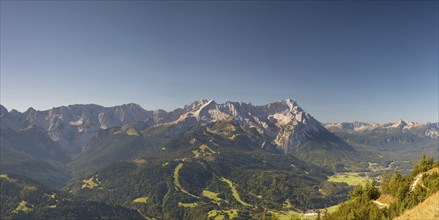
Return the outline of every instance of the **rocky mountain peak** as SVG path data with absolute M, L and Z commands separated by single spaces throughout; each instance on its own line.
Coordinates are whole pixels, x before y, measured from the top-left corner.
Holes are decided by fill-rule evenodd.
M 33 108 L 34 107 L 29 107 L 25 112 L 26 113 L 33 113 L 38 111 Z
M 401 129 L 405 127 L 407 124 L 402 118 L 394 122 L 389 124 L 389 127 L 396 128 L 401 128 Z
M 201 108 L 207 104 L 213 101 L 214 102 L 212 99 L 203 99 L 201 100 L 192 102 L 190 105 L 185 105 L 183 109 L 188 112 L 192 112 L 197 110 Z
M 0 117 L 2 117 L 8 113 L 7 107 L 6 109 L 3 105 L 0 105 Z
M 293 100 L 290 98 L 287 99 L 282 101 L 286 103 L 290 110 L 291 111 L 295 110 L 293 109 L 298 109 L 299 107 L 297 103 Z

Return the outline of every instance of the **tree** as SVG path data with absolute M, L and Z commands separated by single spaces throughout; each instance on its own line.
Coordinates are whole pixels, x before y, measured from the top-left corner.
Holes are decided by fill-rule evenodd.
M 264 208 L 261 220 L 267 220 L 266 213 L 265 209 Z
M 271 219 L 272 220 L 280 220 L 280 219 L 277 215 L 273 213 Z
M 397 194 L 398 189 L 402 178 L 401 174 L 397 171 L 395 171 L 389 181 L 389 194 L 396 196 Z
M 379 198 L 380 194 L 379 190 L 374 186 L 376 186 L 376 182 L 375 179 L 370 180 L 372 181 L 367 181 L 365 185 L 365 192 L 367 196 L 368 200 L 374 200 Z
M 382 177 L 382 180 L 380 186 L 380 190 L 383 194 L 385 193 L 389 193 L 389 182 L 390 180 L 387 174 L 388 173 L 384 173 Z
M 350 198 L 353 200 L 357 200 L 361 199 L 362 196 L 364 191 L 363 188 L 362 184 L 361 186 L 360 184 L 359 187 L 358 185 L 350 195 Z
M 434 161 L 433 157 L 431 157 L 427 158 L 425 154 L 426 153 L 422 153 L 420 161 L 417 162 L 414 167 L 411 174 L 411 177 L 415 177 L 418 174 L 422 172 L 424 172 L 434 167 Z

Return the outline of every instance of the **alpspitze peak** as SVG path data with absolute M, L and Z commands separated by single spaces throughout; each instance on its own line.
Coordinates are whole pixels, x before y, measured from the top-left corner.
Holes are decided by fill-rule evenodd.
M 200 99 L 202 100 L 192 102 L 190 105 L 186 105 L 184 108 L 187 112 L 196 111 L 203 107 L 208 105 L 213 102 L 214 104 L 215 102 L 211 99 Z
M 203 108 L 207 106 L 212 104 L 216 104 L 214 100 L 212 99 L 203 99 L 199 101 L 198 104 L 201 108 Z
M 202 103 L 206 103 L 214 101 L 213 99 L 202 99 L 201 101 Z

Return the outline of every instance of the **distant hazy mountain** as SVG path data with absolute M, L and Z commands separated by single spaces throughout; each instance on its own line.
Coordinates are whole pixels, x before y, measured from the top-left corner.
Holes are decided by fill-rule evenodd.
M 382 124 L 357 122 L 347 123 L 329 123 L 324 125 L 328 130 L 336 134 L 346 136 L 350 136 L 351 138 L 346 137 L 349 141 L 363 144 L 374 145 L 378 147 L 414 144 L 424 141 L 433 141 L 439 137 L 439 128 L 438 123 L 416 123 L 400 119 L 394 122 Z
M 391 168 L 395 168 L 405 172 L 409 171 L 414 166 L 414 162 L 418 159 L 421 152 L 437 157 L 439 153 L 439 140 L 438 136 L 439 132 L 438 123 L 417 123 L 400 120 L 394 122 L 382 124 L 357 122 L 347 123 L 332 123 L 324 125 L 327 129 L 346 142 L 360 151 L 374 152 L 380 160 L 385 161 Z
M 381 133 L 391 134 L 402 133 L 409 133 L 414 134 L 420 137 L 429 137 L 437 139 L 439 136 L 439 123 L 425 123 L 425 124 L 408 121 L 407 122 L 401 119 L 391 123 L 380 124 L 376 123 L 352 122 L 332 123 L 328 123 L 324 125 L 328 130 L 336 132 L 339 131 L 344 131 L 348 132 L 361 134 L 362 133 L 368 133 L 372 132 Z

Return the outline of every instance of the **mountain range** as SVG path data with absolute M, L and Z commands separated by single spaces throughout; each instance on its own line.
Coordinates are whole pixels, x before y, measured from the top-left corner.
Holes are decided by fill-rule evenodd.
M 324 124 L 325 128 L 333 132 L 342 132 L 358 134 L 365 134 L 376 133 L 387 134 L 410 133 L 419 137 L 429 137 L 435 139 L 439 137 L 439 123 L 417 123 L 409 121 L 405 121 L 401 119 L 394 122 L 382 124 L 374 123 L 354 122 L 350 123 L 346 122 L 340 123 L 330 123 Z
M 44 111 L 38 111 L 32 108 L 22 113 L 14 110 L 8 112 L 5 107 L 1 106 L 2 128 L 9 128 L 13 130 L 21 130 L 26 128 L 30 125 L 46 130 L 51 139 L 62 147 L 65 151 L 74 155 L 82 151 L 86 143 L 101 130 L 117 126 L 132 125 L 137 128 L 143 128 L 153 126 L 178 124 L 181 129 L 174 132 L 178 133 L 185 128 L 200 124 L 205 124 L 218 121 L 234 120 L 243 128 L 255 128 L 260 134 L 269 139 L 269 142 L 275 144 L 286 153 L 291 151 L 296 147 L 310 138 L 313 133 L 327 132 L 318 121 L 301 109 L 294 101 L 288 99 L 283 101 L 261 106 L 254 106 L 248 103 L 228 102 L 219 105 L 212 100 L 201 100 L 181 108 L 168 112 L 162 110 L 150 111 L 145 110 L 136 104 L 130 104 L 107 108 L 96 105 L 73 105 L 65 107 L 59 107 Z
M 53 189 L 90 201 L 137 210 L 143 217 L 164 219 L 175 218 L 197 218 L 208 213 L 212 216 L 230 216 L 236 211 L 241 218 L 257 218 L 266 209 L 276 212 L 298 211 L 329 206 L 345 200 L 351 188 L 346 184 L 329 182 L 326 177 L 341 171 L 368 171 L 371 161 L 383 167 L 403 163 L 390 156 L 396 152 L 409 152 L 408 160 L 417 159 L 420 151 L 433 152 L 437 151 L 438 124 L 421 124 L 401 121 L 381 125 L 357 122 L 322 124 L 306 112 L 292 99 L 281 101 L 259 106 L 241 102 L 228 102 L 219 104 L 212 100 L 201 100 L 169 112 L 162 110 L 148 111 L 136 104 L 107 107 L 92 104 L 63 106 L 40 112 L 31 107 L 23 113 L 0 106 L 1 132 L 1 173 L 25 176 Z M 11 201 L 11 207 L 18 205 Z
M 183 129 L 198 124 L 206 124 L 212 122 L 231 120 L 235 121 L 243 128 L 254 128 L 262 135 L 269 140 L 264 144 L 273 144 L 286 153 L 290 152 L 303 143 L 312 138 L 313 134 L 330 131 L 334 133 L 367 134 L 375 133 L 388 134 L 409 133 L 421 138 L 428 137 L 437 139 L 439 135 L 439 123 L 428 123 L 424 124 L 411 122 L 406 122 L 401 119 L 393 123 L 382 124 L 357 122 L 347 123 L 328 123 L 323 125 L 300 108 L 296 102 L 288 99 L 282 101 L 260 106 L 255 106 L 249 103 L 235 102 L 227 102 L 223 104 L 218 104 L 212 100 L 201 100 L 169 112 L 162 110 L 149 111 L 134 103 L 111 107 L 104 107 L 92 104 L 86 105 L 74 105 L 57 107 L 44 111 L 38 111 L 32 108 L 22 113 L 15 110 L 9 112 L 4 106 L 0 105 L 1 129 L 24 130 L 34 126 L 43 131 L 68 154 L 74 155 L 82 151 L 86 143 L 101 130 L 118 126 L 131 125 L 137 128 L 143 128 L 162 125 L 177 124 Z

